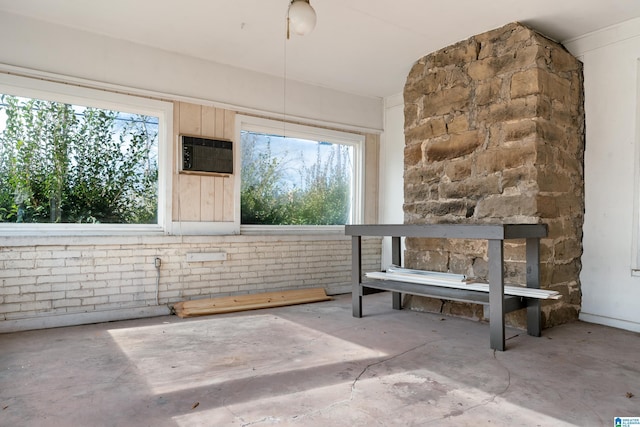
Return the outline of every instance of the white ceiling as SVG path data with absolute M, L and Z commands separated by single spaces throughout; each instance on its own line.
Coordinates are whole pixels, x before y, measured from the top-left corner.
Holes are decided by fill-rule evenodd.
M 289 0 L 6 0 L 0 0 L 0 11 L 25 15 L 30 17 L 234 66 L 367 96 L 381 97 L 401 93 L 407 72 L 415 61 L 426 54 L 479 33 L 516 21 L 522 22 L 556 40 L 563 41 L 640 16 L 640 0 L 467 0 L 444 1 L 422 0 L 310 0 L 317 13 L 317 26 L 314 32 L 304 37 L 294 36 L 285 42 L 285 18 Z

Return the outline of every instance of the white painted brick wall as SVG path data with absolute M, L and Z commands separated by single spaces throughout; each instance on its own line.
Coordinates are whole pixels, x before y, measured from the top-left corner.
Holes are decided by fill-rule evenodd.
M 167 306 L 181 300 L 295 288 L 315 287 L 349 290 L 351 262 L 351 238 L 339 235 L 274 236 L 152 236 L 148 239 L 123 236 L 74 238 L 56 237 L 0 237 L 0 331 L 3 322 L 63 315 L 97 312 L 115 312 L 119 310 L 156 306 L 156 273 L 154 258 L 160 258 L 159 304 Z M 363 239 L 363 270 L 380 270 L 381 239 Z M 185 255 L 190 252 L 225 252 L 228 260 L 188 263 Z

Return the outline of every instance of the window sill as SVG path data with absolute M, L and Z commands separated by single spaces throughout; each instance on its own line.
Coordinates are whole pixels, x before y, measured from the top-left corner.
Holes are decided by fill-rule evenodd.
M 159 235 L 164 234 L 163 228 L 158 225 L 131 225 L 109 224 L 4 224 L 0 224 L 0 237 L 45 237 L 68 236 L 102 236 L 125 235 Z
M 329 225 L 315 226 L 303 225 L 299 226 L 289 225 L 285 226 L 279 225 L 241 225 L 240 232 L 243 235 L 319 235 L 344 235 L 344 225 Z

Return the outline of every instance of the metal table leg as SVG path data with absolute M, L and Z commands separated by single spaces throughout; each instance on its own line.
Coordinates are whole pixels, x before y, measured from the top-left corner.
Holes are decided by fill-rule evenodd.
M 504 253 L 502 240 L 488 240 L 488 253 L 490 293 L 489 295 L 490 311 L 490 348 L 501 351 L 505 351 L 505 317 L 504 294 L 504 282 L 503 263 Z
M 362 297 L 361 276 L 362 272 L 361 261 L 361 236 L 354 236 L 352 238 L 352 268 L 351 272 L 352 286 L 352 303 L 353 317 L 362 318 Z
M 397 266 L 401 266 L 401 238 L 398 236 L 392 236 L 392 263 Z M 402 309 L 402 294 L 399 292 L 392 292 L 392 308 L 398 310 Z
M 540 289 L 540 277 L 539 260 L 540 242 L 538 238 L 528 238 L 526 241 L 526 284 L 528 288 Z M 541 299 L 530 298 L 527 302 L 527 331 L 530 336 L 541 337 L 542 324 L 541 311 Z

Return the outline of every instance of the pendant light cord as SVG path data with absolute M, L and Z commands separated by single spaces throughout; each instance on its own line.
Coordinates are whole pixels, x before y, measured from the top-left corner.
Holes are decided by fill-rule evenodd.
M 286 24 L 286 37 L 284 41 L 284 55 L 283 72 L 283 137 L 287 138 L 286 137 L 286 121 L 287 87 L 287 44 L 290 37 L 290 25 L 289 13 L 287 9 Z

